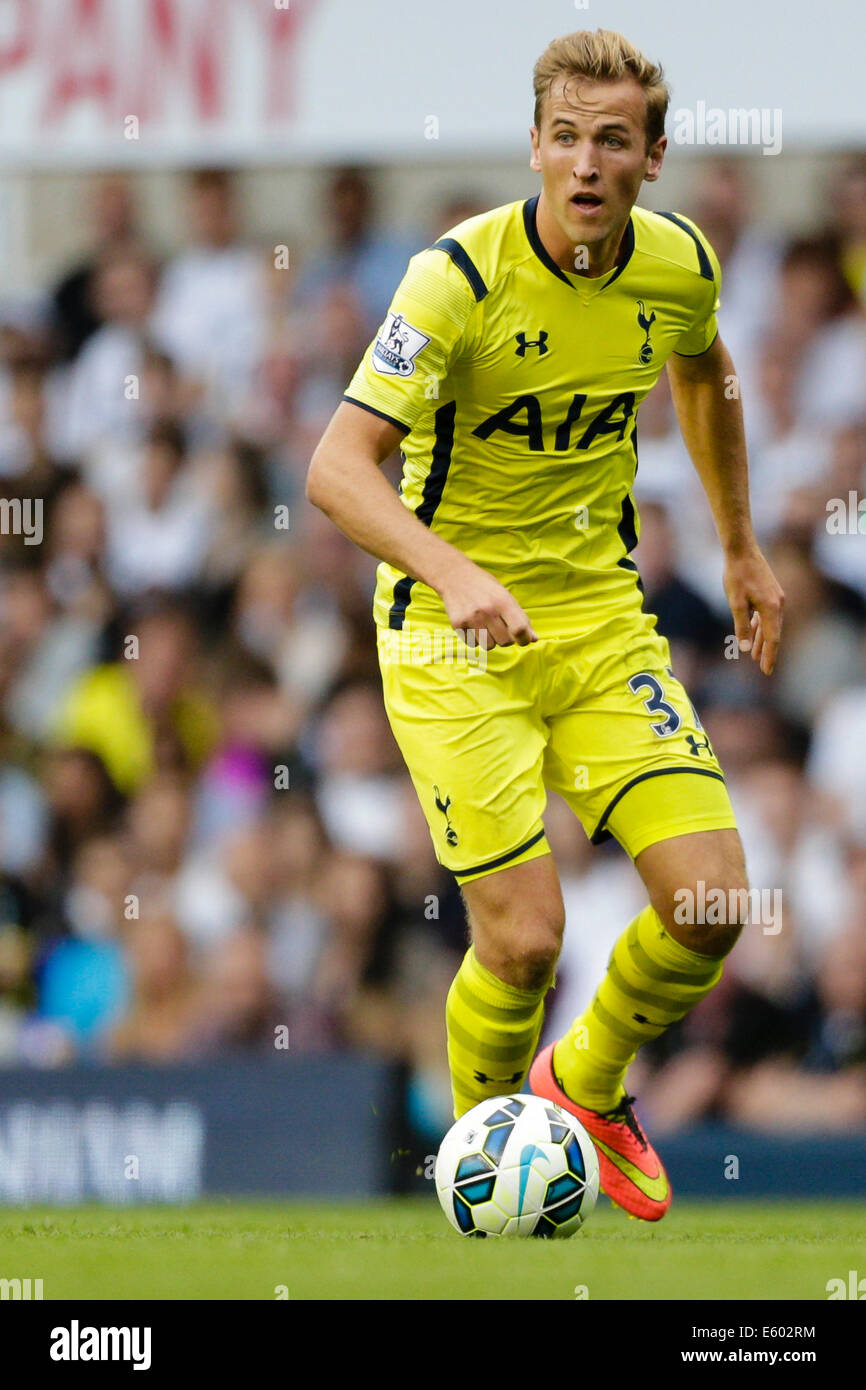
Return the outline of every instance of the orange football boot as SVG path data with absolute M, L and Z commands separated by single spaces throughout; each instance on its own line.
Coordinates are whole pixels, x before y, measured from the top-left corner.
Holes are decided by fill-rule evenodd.
M 604 1114 L 586 1108 L 576 1103 L 566 1094 L 553 1070 L 553 1052 L 555 1044 L 551 1044 L 538 1054 L 529 1072 L 529 1086 L 533 1093 L 554 1102 L 575 1116 L 592 1137 L 599 1159 L 601 1188 L 613 1202 L 632 1216 L 648 1221 L 657 1221 L 665 1215 L 671 1203 L 672 1193 L 669 1181 L 660 1160 L 645 1135 L 632 1108 L 633 1097 L 625 1096 L 616 1108 Z

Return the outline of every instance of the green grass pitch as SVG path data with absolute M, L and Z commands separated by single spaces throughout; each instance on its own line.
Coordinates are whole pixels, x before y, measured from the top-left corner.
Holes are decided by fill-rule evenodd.
M 208 1202 L 184 1208 L 99 1208 L 0 1210 L 0 1278 L 42 1278 L 44 1299 L 274 1300 L 283 1287 L 290 1299 L 591 1299 L 827 1299 L 826 1282 L 866 1268 L 866 1205 L 849 1202 L 678 1203 L 658 1226 L 630 1220 L 603 1200 L 583 1230 L 567 1241 L 467 1240 L 451 1232 L 434 1200 L 412 1198 L 348 1205 L 275 1202 Z

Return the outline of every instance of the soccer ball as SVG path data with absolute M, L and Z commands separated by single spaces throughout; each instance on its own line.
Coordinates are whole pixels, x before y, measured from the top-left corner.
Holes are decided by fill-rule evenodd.
M 447 1133 L 439 1149 L 435 1169 L 436 1190 L 445 1215 L 460 1234 L 481 1237 L 492 1235 L 554 1237 L 571 1236 L 592 1212 L 598 1196 L 600 1168 L 592 1140 L 576 1118 L 552 1102 L 533 1095 L 512 1095 L 487 1099 L 464 1114 Z

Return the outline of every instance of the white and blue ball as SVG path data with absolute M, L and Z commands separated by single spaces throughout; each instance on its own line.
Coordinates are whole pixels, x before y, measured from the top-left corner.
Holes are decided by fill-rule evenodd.
M 552 1102 L 533 1095 L 512 1095 L 487 1099 L 464 1114 L 447 1133 L 439 1149 L 435 1171 L 436 1188 L 445 1216 L 460 1234 L 479 1237 L 491 1235 L 551 1237 L 568 1237 L 580 1228 L 595 1206 L 599 1188 L 599 1166 L 592 1140 L 576 1118 Z

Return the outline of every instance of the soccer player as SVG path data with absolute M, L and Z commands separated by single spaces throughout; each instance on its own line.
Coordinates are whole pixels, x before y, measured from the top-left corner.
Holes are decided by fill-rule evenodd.
M 648 212 L 634 205 L 642 185 L 661 173 L 668 92 L 661 71 L 617 32 L 576 32 L 552 42 L 535 65 L 531 168 L 541 174 L 541 193 L 470 218 L 411 260 L 378 336 L 368 349 L 310 462 L 307 497 L 380 561 L 374 608 L 388 717 L 427 818 L 439 860 L 456 875 L 466 904 L 472 941 L 448 995 L 446 1026 L 456 1116 L 487 1097 L 529 1087 L 575 1114 L 597 1144 L 603 1190 L 634 1217 L 657 1221 L 670 1206 L 670 1183 L 625 1094 L 625 1073 L 638 1048 L 691 1010 L 716 984 L 742 922 L 677 921 L 677 890 L 721 889 L 727 902 L 747 900 L 744 857 L 722 770 L 649 612 L 632 558 L 639 525 L 631 494 L 637 463 L 636 410 L 666 364 L 681 431 L 711 508 L 725 556 L 724 582 L 739 645 L 770 675 L 778 652 L 783 595 L 752 534 L 741 410 L 732 361 L 717 333 L 720 263 L 699 228 L 681 214 Z M 592 1002 L 568 1033 L 533 1059 L 564 928 L 563 898 L 541 820 L 548 788 L 565 798 L 594 844 L 613 836 L 633 858 L 650 901 L 620 936 Z M 432 642 L 443 630 L 478 636 L 486 661 L 456 659 L 467 647 Z M 378 467 L 399 445 L 404 462 L 399 496 Z

